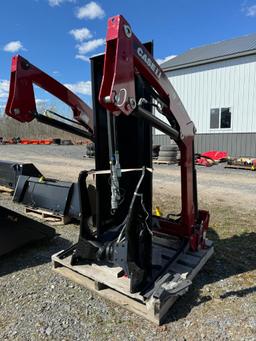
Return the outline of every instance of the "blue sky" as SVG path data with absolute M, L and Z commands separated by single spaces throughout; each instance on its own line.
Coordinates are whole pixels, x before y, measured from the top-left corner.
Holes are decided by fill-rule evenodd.
M 22 55 L 34 64 L 63 83 L 68 85 L 80 96 L 86 101 L 90 103 L 90 65 L 88 61 L 88 57 L 104 51 L 104 41 L 108 17 L 118 14 L 122 14 L 127 19 L 136 35 L 142 41 L 154 40 L 154 54 L 156 59 L 163 59 L 169 56 L 180 54 L 189 48 L 256 32 L 256 0 L 241 1 L 237 0 L 160 0 L 156 1 L 138 0 L 106 0 L 96 1 L 74 0 L 1 0 L 0 7 L 0 107 L 5 102 L 8 91 L 8 82 L 10 70 L 11 57 L 18 53 Z M 40 99 L 46 98 L 43 93 L 39 92 Z

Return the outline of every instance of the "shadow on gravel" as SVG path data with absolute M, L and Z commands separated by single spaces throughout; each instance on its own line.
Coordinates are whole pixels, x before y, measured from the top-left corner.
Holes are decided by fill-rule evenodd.
M 46 240 L 34 243 L 23 247 L 11 253 L 0 258 L 0 277 L 9 274 L 19 271 L 23 269 L 37 266 L 42 264 L 51 262 L 51 256 L 59 251 L 64 250 L 71 246 L 72 243 L 68 240 L 61 237 L 57 235 L 52 240 Z
M 245 273 L 251 271 L 256 270 L 256 255 L 255 251 L 256 239 L 256 233 L 252 232 L 239 235 L 235 235 L 230 238 L 224 239 L 219 239 L 219 237 L 215 230 L 209 228 L 208 238 L 214 242 L 215 251 L 214 256 L 210 259 L 206 265 L 193 281 L 193 285 L 187 294 L 180 298 L 172 308 L 165 322 L 168 323 L 178 320 L 187 316 L 193 308 L 213 299 L 210 295 L 200 296 L 200 291 L 206 284 L 210 284 L 224 280 L 232 276 Z M 238 291 L 233 290 L 220 295 L 219 298 L 223 300 L 230 296 L 243 297 L 252 293 L 256 292 L 256 286 L 254 286 L 237 290 Z M 225 290 L 225 283 L 223 283 L 223 287 Z
M 249 294 L 256 292 L 256 286 L 255 286 L 248 288 L 235 291 L 230 291 L 222 295 L 220 295 L 220 298 L 224 299 L 224 298 L 232 296 L 243 297 Z

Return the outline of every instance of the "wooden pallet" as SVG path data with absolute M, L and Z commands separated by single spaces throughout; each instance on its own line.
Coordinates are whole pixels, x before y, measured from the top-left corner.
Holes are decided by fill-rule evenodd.
M 43 219 L 44 220 L 54 225 L 64 225 L 70 222 L 71 220 L 72 219 L 68 216 L 65 216 L 57 214 L 53 212 L 47 211 L 39 208 L 35 208 L 27 207 L 25 209 L 26 214 L 28 214 L 34 217 Z
M 188 290 L 182 290 L 179 294 L 171 294 L 163 299 L 155 298 L 153 294 L 147 295 L 142 295 L 138 293 L 131 294 L 129 291 L 130 280 L 126 277 L 120 277 L 121 268 L 117 267 L 110 267 L 106 265 L 89 264 L 72 266 L 70 263 L 71 259 L 72 247 L 70 253 L 65 255 L 65 251 L 62 251 L 52 256 L 53 267 L 54 271 L 67 278 L 79 284 L 96 293 L 100 296 L 117 304 L 159 325 L 163 323 L 169 310 L 178 298 Z M 188 250 L 181 253 L 166 267 L 166 272 L 160 276 L 168 273 L 172 275 L 179 274 L 184 281 L 192 280 L 202 268 L 213 253 L 213 246 L 211 241 L 207 241 L 207 248 L 198 252 L 191 253 Z M 160 245 L 158 240 L 153 246 L 153 252 L 152 259 L 155 259 L 154 264 L 166 264 L 177 254 L 177 250 L 166 245 Z M 166 284 L 173 286 L 176 282 L 172 279 Z M 73 250 L 77 247 L 74 244 Z
M 227 165 L 223 168 L 237 169 L 248 170 L 252 171 L 256 171 L 256 169 L 252 168 L 252 166 L 238 165 Z
M 14 190 L 8 187 L 2 186 L 0 186 L 0 193 L 4 193 L 12 195 L 14 191 Z
M 166 164 L 167 165 L 176 164 L 179 162 L 175 161 L 162 161 L 155 159 L 157 160 L 153 160 L 153 164 Z

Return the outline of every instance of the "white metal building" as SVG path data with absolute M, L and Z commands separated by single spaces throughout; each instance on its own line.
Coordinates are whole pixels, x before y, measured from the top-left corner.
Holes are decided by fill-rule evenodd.
M 256 156 L 256 34 L 250 35 L 216 43 L 211 45 L 191 49 L 184 53 L 160 65 L 166 73 L 182 101 L 188 113 L 194 122 L 197 129 L 196 144 L 196 152 L 202 152 L 215 149 L 226 150 L 233 156 Z M 155 130 L 154 143 L 164 144 L 168 143 L 168 138 Z

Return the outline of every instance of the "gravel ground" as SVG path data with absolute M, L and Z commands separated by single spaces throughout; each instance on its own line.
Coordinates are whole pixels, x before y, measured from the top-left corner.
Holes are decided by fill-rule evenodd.
M 215 242 L 215 254 L 196 278 L 190 291 L 174 305 L 168 316 L 166 325 L 158 327 L 127 311 L 94 295 L 87 290 L 55 274 L 51 269 L 51 255 L 69 246 L 77 240 L 79 231 L 78 226 L 72 224 L 55 228 L 60 235 L 50 242 L 45 242 L 22 249 L 1 259 L 0 264 L 0 340 L 190 340 L 256 340 L 256 214 L 255 207 L 256 173 L 245 171 L 235 171 L 224 169 L 222 165 L 210 169 L 198 168 L 198 177 L 200 201 L 200 207 L 211 211 L 211 227 L 207 236 Z M 29 146 L 0 146 L 1 159 L 28 161 L 34 162 L 46 176 L 66 180 L 76 180 L 79 170 L 85 168 L 90 169 L 94 165 L 92 160 L 83 160 L 84 149 L 80 146 L 61 147 Z M 154 203 L 160 206 L 165 214 L 171 209 L 179 210 L 179 169 L 175 167 L 155 166 L 154 179 L 155 186 Z M 9 195 L 0 194 L 0 204 L 22 212 L 24 207 L 13 204 Z

